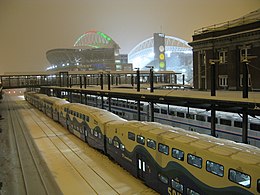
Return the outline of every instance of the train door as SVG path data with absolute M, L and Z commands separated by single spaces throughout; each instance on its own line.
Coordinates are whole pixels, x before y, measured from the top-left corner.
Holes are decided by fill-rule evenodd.
M 87 142 L 88 132 L 86 126 L 84 126 L 84 134 L 85 142 Z
M 137 175 L 140 179 L 144 180 L 147 178 L 147 174 L 149 173 L 148 167 L 150 166 L 148 166 L 146 158 L 142 155 L 141 154 L 137 154 Z

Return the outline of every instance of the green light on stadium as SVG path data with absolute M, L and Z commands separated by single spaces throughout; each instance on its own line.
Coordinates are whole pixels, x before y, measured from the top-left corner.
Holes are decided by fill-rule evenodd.
M 110 37 L 105 34 L 101 32 L 97 32 L 97 34 L 98 34 L 104 38 L 108 41 L 112 40 L 111 39 Z

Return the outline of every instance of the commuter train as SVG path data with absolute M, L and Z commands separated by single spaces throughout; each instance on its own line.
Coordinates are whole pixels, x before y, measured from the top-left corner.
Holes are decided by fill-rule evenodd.
M 154 121 L 160 123 L 182 128 L 188 130 L 206 134 L 211 135 L 211 112 L 201 109 L 197 109 L 178 106 L 169 105 L 161 104 L 154 104 Z M 238 142 L 242 142 L 242 116 L 238 114 L 234 113 L 216 111 L 216 136 L 220 138 L 224 138 Z M 111 98 L 111 111 L 119 116 L 128 120 L 138 120 L 137 111 L 137 105 L 136 101 L 127 100 L 123 99 L 119 99 Z M 248 143 L 255 146 L 260 147 L 260 116 L 253 117 L 249 116 L 248 127 Z M 149 110 L 150 105 L 146 102 L 141 102 L 141 121 L 150 121 Z M 101 101 L 99 97 L 92 95 L 87 95 L 87 105 L 89 105 L 101 108 Z M 80 102 L 79 95 L 73 93 L 73 101 Z M 108 100 L 104 97 L 104 108 L 108 110 Z
M 33 105 L 61 124 L 71 132 L 92 147 L 97 149 L 115 161 L 134 176 L 142 180 L 145 184 L 161 194 L 169 194 L 167 195 L 180 194 L 196 195 L 203 194 L 260 194 L 260 149 L 254 146 L 240 143 L 190 131 L 187 131 L 180 128 L 162 124 L 155 122 L 133 121 L 127 121 L 112 113 L 105 110 L 77 103 L 70 103 L 65 100 L 29 92 L 25 93 L 26 100 Z

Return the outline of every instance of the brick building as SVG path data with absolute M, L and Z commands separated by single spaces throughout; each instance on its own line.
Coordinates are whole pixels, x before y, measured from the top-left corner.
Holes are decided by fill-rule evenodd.
M 260 90 L 260 9 L 259 9 L 238 19 L 219 24 L 214 25 L 196 30 L 193 36 L 193 41 L 189 43 L 193 48 L 193 71 L 194 89 L 207 90 L 211 88 L 211 67 L 213 63 L 216 70 L 216 89 L 221 90 L 221 89 L 228 90 L 241 90 L 243 86 L 242 84 L 243 72 L 243 64 L 247 63 L 249 84 L 250 90 Z

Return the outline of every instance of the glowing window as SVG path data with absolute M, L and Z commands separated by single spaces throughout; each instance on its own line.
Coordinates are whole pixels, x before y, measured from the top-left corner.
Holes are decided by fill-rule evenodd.
M 251 184 L 251 180 L 250 176 L 246 174 L 236 170 L 230 169 L 229 172 L 229 180 L 231 180 L 233 182 L 248 188 L 250 188 Z
M 172 157 L 173 157 L 179 160 L 183 161 L 184 159 L 184 152 L 180 150 L 173 148 L 172 149 Z
M 196 167 L 201 168 L 202 168 L 202 158 L 199 157 L 191 154 L 188 154 L 188 163 Z
M 217 163 L 210 161 L 206 161 L 206 169 L 207 171 L 219 176 L 223 177 L 224 173 L 224 169 L 223 165 L 221 165 Z
M 158 147 L 158 151 L 167 155 L 169 154 L 169 147 L 166 145 L 159 143 Z
M 147 145 L 150 149 L 151 148 L 155 150 L 156 148 L 156 141 L 155 141 L 151 139 L 147 139 Z
M 137 135 L 137 142 L 143 145 L 145 144 L 145 138 L 143 136 L 139 135 Z

